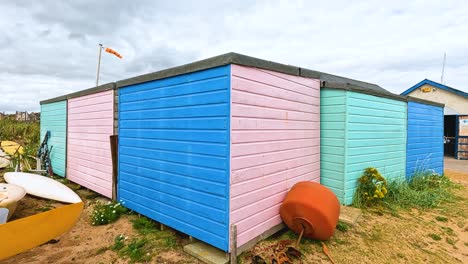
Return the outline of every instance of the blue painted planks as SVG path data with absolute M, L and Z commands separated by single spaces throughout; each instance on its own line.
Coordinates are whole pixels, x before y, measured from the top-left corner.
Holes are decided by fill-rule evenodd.
M 230 87 L 230 65 L 120 88 L 119 93 L 119 161 L 118 198 L 124 202 L 127 207 L 171 227 L 226 251 L 229 250 L 229 149 Z
M 50 131 L 50 137 L 48 143 L 49 147 L 53 147 L 50 155 L 53 172 L 58 175 L 64 177 L 66 173 L 66 137 L 67 115 L 67 101 L 61 101 L 42 105 L 41 106 L 41 115 L 40 130 L 41 142 L 43 141 L 46 131 Z
M 443 146 L 443 129 L 444 121 L 443 108 L 437 106 L 429 105 L 417 102 L 408 102 L 408 127 L 407 154 L 406 175 L 409 180 L 415 173 L 433 170 L 439 174 L 443 174 L 443 157 L 444 153 Z

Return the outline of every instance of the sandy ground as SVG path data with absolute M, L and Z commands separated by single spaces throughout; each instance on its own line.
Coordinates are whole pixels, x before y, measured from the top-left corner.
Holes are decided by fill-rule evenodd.
M 468 263 L 468 170 L 464 172 L 449 169 L 445 171 L 446 175 L 462 186 L 454 191 L 458 198 L 454 203 L 442 204 L 437 209 L 419 210 L 415 209 L 407 211 L 403 210 L 399 211 L 397 216 L 389 212 L 375 210 L 364 210 L 363 214 L 356 224 L 346 232 L 336 231 L 332 238 L 325 242 L 335 263 L 464 263 Z M 297 260 L 292 263 L 332 263 L 323 252 L 322 246 L 319 242 L 308 240 L 303 240 L 301 250 L 304 255 L 301 261 Z M 290 232 L 284 232 L 273 239 L 269 239 L 256 245 L 261 250 L 256 250 L 255 255 L 260 253 L 264 256 L 269 256 L 278 245 L 278 241 L 294 240 L 298 237 Z M 251 263 L 252 254 L 243 254 L 242 263 Z M 436 217 L 447 217 L 447 222 L 436 221 Z M 435 240 L 430 236 L 434 234 L 440 236 L 440 240 Z
M 103 251 L 103 249 L 114 244 L 114 240 L 116 236 L 121 235 L 131 238 L 135 236 L 135 232 L 132 226 L 131 219 L 138 216 L 123 216 L 116 222 L 112 224 L 101 226 L 93 226 L 90 224 L 89 217 L 92 207 L 92 202 L 97 199 L 85 199 L 94 192 L 83 189 L 76 191 L 85 202 L 85 208 L 78 222 L 69 233 L 63 235 L 56 239 L 55 243 L 47 243 L 31 250 L 8 259 L 1 262 L 7 264 L 30 263 L 122 263 L 128 263 L 129 261 L 118 256 L 118 254 L 111 250 L 107 250 Z M 14 216 L 11 220 L 39 213 L 46 208 L 53 208 L 62 206 L 62 203 L 53 202 L 49 200 L 41 199 L 27 195 L 19 204 Z M 183 252 L 182 247 L 169 251 L 154 252 L 153 263 L 201 263 Z M 188 237 L 181 235 L 181 245 L 188 243 Z M 103 202 L 109 201 L 104 198 L 96 198 Z
M 336 263 L 468 263 L 468 191 L 468 171 L 447 170 L 446 174 L 456 182 L 460 183 L 464 186 L 454 192 L 459 198 L 455 203 L 443 205 L 436 209 L 403 211 L 395 215 L 386 212 L 366 210 L 357 224 L 345 232 L 339 231 L 326 243 Z M 123 259 L 111 250 L 102 250 L 114 244 L 114 238 L 121 234 L 128 237 L 136 235 L 131 223 L 132 216 L 124 216 L 115 223 L 103 226 L 90 226 L 89 216 L 92 206 L 90 202 L 100 198 L 86 199 L 92 192 L 82 189 L 77 192 L 85 201 L 85 209 L 77 225 L 68 233 L 58 238 L 58 242 L 45 244 L 1 262 L 4 263 L 128 263 L 128 259 Z M 182 247 L 189 242 L 185 235 L 176 234 L 178 244 L 174 249 L 152 252 L 153 256 L 151 263 L 201 263 L 182 251 Z M 62 204 L 27 196 L 21 201 L 14 217 L 19 218 L 41 212 L 45 208 L 54 208 Z M 305 239 L 300 247 L 303 253 L 302 263 L 326 263 L 331 263 L 323 253 L 321 245 L 317 242 Z M 285 231 L 259 244 L 257 249 L 273 247 L 285 239 L 296 239 L 297 235 Z M 251 253 L 247 252 L 240 257 L 242 263 L 251 263 Z M 438 216 L 447 217 L 448 222 L 441 222 L 434 219 Z M 429 236 L 434 233 L 440 236 L 442 240 L 435 240 Z
M 455 159 L 452 157 L 446 157 L 448 156 L 444 157 L 444 168 L 453 171 L 464 172 L 468 172 L 468 160 L 459 160 Z

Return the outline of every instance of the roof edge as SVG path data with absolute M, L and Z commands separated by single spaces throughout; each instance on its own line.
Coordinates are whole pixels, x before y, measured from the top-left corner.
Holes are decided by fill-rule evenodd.
M 468 93 L 448 86 L 428 79 L 427 78 L 423 80 L 414 85 L 408 89 L 401 93 L 401 95 L 407 95 L 409 94 L 418 88 L 426 84 L 430 85 L 439 89 L 440 89 L 456 94 L 465 98 L 468 98 Z
M 287 74 L 299 76 L 300 70 L 298 67 L 293 66 L 256 58 L 232 52 L 202 60 L 162 70 L 147 74 L 141 75 L 123 80 L 117 81 L 117 86 L 118 88 L 137 84 L 171 77 L 189 73 L 232 64 L 254 67 L 264 69 L 271 70 Z
M 107 83 L 99 86 L 83 90 L 68 94 L 53 98 L 41 101 L 40 100 L 40 105 L 45 104 L 71 99 L 100 92 L 111 90 L 115 90 L 116 88 L 116 83 L 112 82 L 111 83 Z
M 340 83 L 348 85 L 348 88 L 353 87 L 361 92 L 374 93 L 381 95 L 388 93 L 388 95 L 395 95 L 375 84 L 365 82 L 351 79 L 295 66 L 275 62 L 232 52 L 228 53 L 171 68 L 165 69 L 151 73 L 137 76 L 111 83 L 105 84 L 100 86 L 58 97 L 46 100 L 40 102 L 40 104 L 50 103 L 86 95 L 112 89 L 117 89 L 128 86 L 152 81 L 171 77 L 208 69 L 232 64 L 251 67 L 268 70 L 301 77 L 316 79 L 323 81 Z M 112 85 L 114 87 L 108 87 Z
M 445 104 L 436 102 L 423 99 L 415 97 L 410 96 L 406 96 L 409 103 L 410 102 L 416 102 L 431 105 L 439 107 L 445 108 Z
M 362 93 L 370 95 L 378 96 L 405 102 L 407 101 L 407 97 L 405 96 L 394 94 L 390 92 L 380 92 L 367 89 L 361 87 L 357 85 L 348 83 L 343 83 L 333 82 L 321 81 L 321 88 L 328 89 L 336 89 L 350 91 Z

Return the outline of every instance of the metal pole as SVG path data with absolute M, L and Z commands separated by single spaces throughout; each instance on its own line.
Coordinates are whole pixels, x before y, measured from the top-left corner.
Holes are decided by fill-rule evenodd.
M 446 53 L 444 53 L 443 64 L 441 78 L 441 84 L 444 84 L 444 74 L 445 70 L 446 58 Z
M 99 80 L 100 69 L 101 57 L 103 46 L 102 44 L 99 44 L 99 54 L 98 61 L 97 70 L 96 83 L 96 87 L 98 86 Z

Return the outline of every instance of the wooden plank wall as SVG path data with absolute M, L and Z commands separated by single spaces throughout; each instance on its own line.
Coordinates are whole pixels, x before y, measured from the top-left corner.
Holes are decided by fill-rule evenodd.
M 444 109 L 441 107 L 414 102 L 408 102 L 408 128 L 407 151 L 407 163 L 406 174 L 407 178 L 411 178 L 415 174 L 432 170 L 439 174 L 443 174 L 444 162 L 444 149 L 443 145 L 444 121 Z
M 231 115 L 231 184 L 230 223 L 237 225 L 237 246 L 239 247 L 271 228 L 281 223 L 279 208 L 287 192 L 297 181 L 314 181 L 319 182 L 320 170 L 320 151 L 319 80 L 310 79 L 283 74 L 271 71 L 235 65 L 231 65 Z
M 50 131 L 50 138 L 48 142 L 48 146 L 53 148 L 52 149 L 50 156 L 53 172 L 60 176 L 65 177 L 66 173 L 66 144 L 67 138 L 66 134 L 67 124 L 67 100 L 41 105 L 41 117 L 40 130 L 41 144 L 47 131 Z
M 86 187 L 108 197 L 112 198 L 112 165 L 109 136 L 114 134 L 114 91 L 110 90 L 71 99 L 68 100 L 68 119 L 67 178 L 74 182 Z
M 225 251 L 229 250 L 229 138 L 229 89 L 230 65 L 119 88 L 119 162 L 118 199 L 123 201 L 128 208 Z
M 321 129 L 321 151 L 320 155 L 321 167 L 321 183 L 333 191 L 341 203 L 345 203 L 345 187 L 344 183 L 346 147 L 346 100 L 347 92 L 343 90 L 325 89 L 321 89 L 320 95 L 321 97 L 320 113 Z
M 348 92 L 346 103 L 347 105 L 346 139 L 345 174 L 345 204 L 351 204 L 357 184 L 357 180 L 362 174 L 365 168 L 370 167 L 376 167 L 387 180 L 395 179 L 400 177 L 404 178 L 406 174 L 406 150 L 407 128 L 407 103 L 405 102 L 361 93 L 353 92 Z

